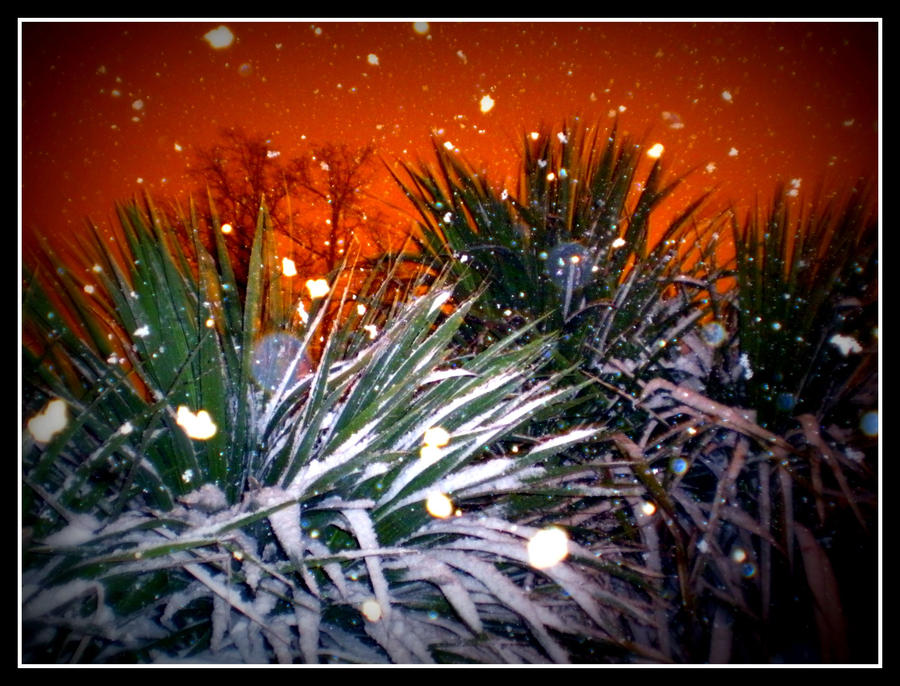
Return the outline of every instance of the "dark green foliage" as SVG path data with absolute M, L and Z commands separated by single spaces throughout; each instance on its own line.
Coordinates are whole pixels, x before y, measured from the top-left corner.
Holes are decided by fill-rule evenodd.
M 463 330 L 475 344 L 497 337 L 524 321 L 537 323 L 537 331 L 560 333 L 555 364 L 560 369 L 575 367 L 612 386 L 613 394 L 597 388 L 583 405 L 579 416 L 612 416 L 624 426 L 643 421 L 643 415 L 634 417 L 626 409 L 644 381 L 669 372 L 658 363 L 706 311 L 709 293 L 723 274 L 716 262 L 715 230 L 720 221 L 698 221 L 696 214 L 704 199 L 698 198 L 651 236 L 649 216 L 681 181 L 664 181 L 661 160 L 652 161 L 638 184 L 636 180 L 646 151 L 627 136 L 620 139 L 615 128 L 605 134 L 600 127 L 586 127 L 576 119 L 554 133 L 548 129 L 524 137 L 517 189 L 496 190 L 477 170 L 435 139 L 435 166 L 406 167 L 410 181 L 399 180 L 421 216 L 417 259 L 436 261 L 458 274 L 460 297 L 481 293 Z
M 769 211 L 752 213 L 741 223 L 734 219 L 733 232 L 737 255 L 739 350 L 746 355 L 753 374 L 743 382 L 743 402 L 757 410 L 761 426 L 784 427 L 789 418 L 809 411 L 823 420 L 837 410 L 841 425 L 857 424 L 858 417 L 847 416 L 846 402 L 872 380 L 876 371 L 877 319 L 877 230 L 870 191 L 861 188 L 826 202 L 814 202 L 802 216 L 792 217 L 784 188 L 777 189 Z
M 328 277 L 329 295 L 311 300 L 286 278 L 265 208 L 261 208 L 242 298 L 213 206 L 205 227 L 192 207 L 177 221 L 191 239 L 185 245 L 151 204 L 118 208 L 124 244 L 111 249 L 94 230 L 75 266 L 48 254 L 24 275 L 23 406 L 26 423 L 60 399 L 68 419 L 54 437 L 39 439 L 30 423 L 23 430 L 23 660 L 27 662 L 128 662 L 551 663 L 840 661 L 869 659 L 869 633 L 853 626 L 875 617 L 872 594 L 850 592 L 874 577 L 875 439 L 859 430 L 860 413 L 878 409 L 871 386 L 877 377 L 877 233 L 865 196 L 815 208 L 792 222 L 782 190 L 768 213 L 732 223 L 737 251 L 732 272 L 718 262 L 726 215 L 702 219 L 700 198 L 651 236 L 649 218 L 675 187 L 632 141 L 575 124 L 525 138 L 518 188 L 499 190 L 436 141 L 437 166 L 410 168 L 406 191 L 422 216 L 417 254 L 373 265 L 352 260 Z M 566 559 L 543 569 L 528 556 L 529 540 L 550 526 L 567 532 Z M 208 411 L 217 431 L 204 439 L 189 437 L 175 408 Z M 454 514 L 435 518 L 424 505 L 435 492 L 449 496 Z M 423 436 L 434 425 L 447 429 L 449 444 L 429 450 Z M 843 355 L 831 337 L 851 335 L 863 350 Z M 716 282 L 732 274 L 736 287 L 721 293 Z

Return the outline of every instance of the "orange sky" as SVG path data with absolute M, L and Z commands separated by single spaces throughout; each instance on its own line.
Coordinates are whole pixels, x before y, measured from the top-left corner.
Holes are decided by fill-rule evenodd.
M 184 173 L 194 148 L 215 143 L 221 128 L 236 125 L 268 136 L 287 159 L 299 151 L 301 143 L 375 143 L 385 160 L 431 158 L 429 132 L 439 129 L 472 162 L 485 167 L 498 184 L 513 169 L 522 132 L 578 114 L 587 123 L 608 125 L 617 112 L 622 130 L 665 146 L 663 160 L 674 173 L 698 167 L 680 194 L 686 200 L 708 187 L 717 187 L 716 203 L 746 205 L 758 195 L 767 200 L 779 178 L 811 193 L 820 179 L 846 186 L 859 176 L 876 177 L 878 158 L 878 24 L 874 22 L 825 23 L 589 22 L 430 22 L 423 33 L 410 22 L 224 22 L 234 36 L 231 46 L 215 50 L 203 36 L 223 22 L 77 23 L 27 21 L 21 24 L 22 236 L 27 244 L 38 231 L 51 237 L 83 230 L 86 215 L 100 225 L 110 224 L 114 203 L 147 188 L 153 196 L 179 196 L 192 186 Z M 495 105 L 484 114 L 478 104 L 488 94 Z

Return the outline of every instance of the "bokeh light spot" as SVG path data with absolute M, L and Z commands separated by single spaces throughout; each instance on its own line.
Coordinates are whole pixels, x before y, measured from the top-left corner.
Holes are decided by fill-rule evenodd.
M 448 518 L 453 512 L 453 504 L 449 497 L 442 493 L 438 492 L 434 492 L 428 495 L 426 502 L 426 509 L 433 517 L 440 518 Z
M 315 299 L 323 297 L 329 292 L 330 288 L 328 282 L 324 279 L 311 279 L 306 281 L 306 286 L 310 294 L 311 298 Z
M 361 612 L 366 619 L 371 622 L 377 622 L 383 617 L 383 611 L 379 602 L 374 599 L 368 599 L 361 604 L 360 609 Z
M 878 436 L 878 411 L 869 411 L 863 415 L 860 421 L 860 428 L 863 433 L 869 436 Z
M 660 143 L 656 143 L 647 150 L 647 156 L 657 160 L 662 154 L 664 150 L 664 146 Z
M 224 49 L 231 45 L 234 39 L 234 36 L 230 30 L 224 25 L 220 25 L 219 27 L 204 34 L 204 39 L 215 49 Z
M 205 440 L 214 436 L 217 430 L 217 427 L 206 410 L 199 410 L 196 414 L 190 411 L 187 406 L 181 405 L 177 409 L 176 423 L 183 428 L 188 437 L 199 440 Z
M 553 566 L 565 558 L 568 553 L 568 538 L 566 532 L 561 528 L 553 526 L 538 531 L 528 542 L 527 549 L 529 564 L 538 569 L 546 569 Z
M 36 441 L 43 443 L 47 443 L 58 433 L 63 430 L 68 421 L 67 414 L 67 404 L 62 398 L 54 398 L 47 403 L 42 411 L 30 419 L 27 424 L 27 428 Z

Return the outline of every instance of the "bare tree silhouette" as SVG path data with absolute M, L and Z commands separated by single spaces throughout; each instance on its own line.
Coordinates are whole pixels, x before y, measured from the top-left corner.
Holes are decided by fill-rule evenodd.
M 387 252 L 387 242 L 389 219 L 370 199 L 368 192 L 374 178 L 375 149 L 373 143 L 361 148 L 352 148 L 342 144 L 327 143 L 313 146 L 303 155 L 292 160 L 288 166 L 287 176 L 300 197 L 309 200 L 311 213 L 301 213 L 300 226 L 302 230 L 299 239 L 309 251 L 318 256 L 323 263 L 325 271 L 331 271 L 342 262 L 353 237 L 357 240 L 364 253 Z
M 267 136 L 234 127 L 221 130 L 221 142 L 197 150 L 190 174 L 210 192 L 223 222 L 231 224 L 233 231 L 229 244 L 239 285 L 243 287 L 261 200 L 266 203 L 272 225 L 289 252 L 299 272 L 311 275 L 327 274 L 340 265 L 354 240 L 359 244 L 361 260 L 388 252 L 391 237 L 398 232 L 390 227 L 391 218 L 381 210 L 369 190 L 377 173 L 374 144 L 358 148 L 330 143 L 311 145 L 297 157 L 285 161 Z

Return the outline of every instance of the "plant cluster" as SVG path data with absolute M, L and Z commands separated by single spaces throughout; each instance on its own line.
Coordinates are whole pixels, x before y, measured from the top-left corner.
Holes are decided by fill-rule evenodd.
M 193 207 L 176 222 L 190 231 L 187 243 L 150 202 L 118 209 L 125 244 L 112 251 L 94 229 L 78 268 L 48 253 L 26 276 L 23 309 L 23 657 L 24 662 L 461 663 L 872 661 L 872 645 L 848 636 L 849 623 L 871 626 L 876 600 L 864 584 L 874 584 L 875 436 L 877 361 L 876 230 L 864 197 L 852 192 L 843 205 L 824 205 L 792 222 L 781 190 L 767 212 L 701 218 L 699 198 L 655 234 L 649 217 L 679 182 L 665 181 L 659 160 L 641 177 L 642 145 L 574 123 L 525 137 L 518 189 L 496 189 L 437 139 L 435 165 L 408 166 L 400 182 L 421 215 L 413 253 L 386 257 L 379 266 L 352 260 L 298 296 L 284 268 L 265 207 L 260 207 L 244 288 L 239 288 L 213 201 L 206 227 Z M 719 263 L 720 236 L 732 237 L 737 248 L 733 265 Z

